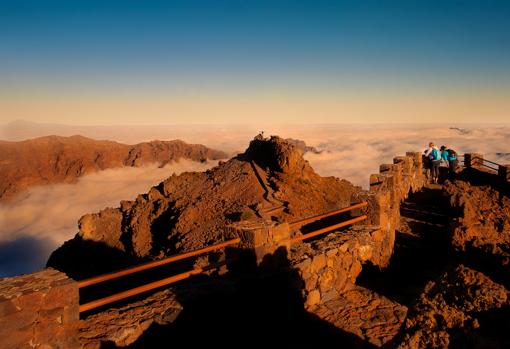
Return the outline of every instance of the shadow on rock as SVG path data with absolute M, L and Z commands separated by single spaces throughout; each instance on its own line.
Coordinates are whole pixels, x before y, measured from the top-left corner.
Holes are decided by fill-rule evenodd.
M 76 236 L 74 239 L 67 241 L 60 247 L 52 253 L 47 263 L 47 267 L 52 267 L 65 273 L 73 279 L 78 280 L 110 272 L 139 263 L 142 261 L 120 250 L 110 247 L 104 243 L 87 240 L 83 240 L 80 236 Z
M 173 289 L 183 309 L 174 322 L 166 325 L 153 324 L 128 348 L 155 348 L 166 347 L 179 343 L 186 343 L 190 345 L 206 345 L 210 347 L 238 347 L 246 345 L 269 346 L 279 345 L 294 346 L 325 344 L 336 344 L 344 348 L 373 348 L 373 346 L 354 335 L 343 331 L 331 324 L 306 311 L 298 285 L 302 283 L 296 271 L 291 269 L 285 248 L 281 248 L 273 254 L 266 256 L 257 267 L 254 258 L 247 264 L 249 258 L 246 253 L 242 258 L 243 265 L 223 275 L 200 276 L 182 283 Z M 103 343 L 102 348 L 117 348 L 113 342 Z

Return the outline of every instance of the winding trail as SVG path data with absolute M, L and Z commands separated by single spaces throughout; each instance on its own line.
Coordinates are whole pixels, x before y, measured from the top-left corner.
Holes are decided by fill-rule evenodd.
M 274 192 L 267 180 L 267 175 L 266 171 L 260 168 L 254 161 L 250 161 L 250 164 L 255 175 L 259 183 L 264 191 L 264 198 L 268 205 L 258 210 L 259 216 L 270 219 L 273 216 L 277 216 L 282 213 L 285 208 L 287 207 L 288 203 L 275 197 Z

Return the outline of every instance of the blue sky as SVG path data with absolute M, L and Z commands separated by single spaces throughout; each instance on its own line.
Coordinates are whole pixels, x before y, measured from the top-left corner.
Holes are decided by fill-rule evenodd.
M 276 93 L 294 98 L 386 96 L 470 96 L 508 96 L 510 83 L 510 1 L 473 1 L 430 0 L 380 1 L 129 1 L 26 1 L 0 1 L 0 97 L 27 100 L 34 96 L 71 96 L 83 98 L 97 96 L 153 96 L 173 98 L 177 96 L 239 96 L 255 98 Z

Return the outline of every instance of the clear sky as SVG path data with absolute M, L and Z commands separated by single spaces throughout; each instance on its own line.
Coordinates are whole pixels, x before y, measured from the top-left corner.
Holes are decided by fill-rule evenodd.
M 510 0 L 438 0 L 266 1 L 262 0 L 158 1 L 0 0 L 0 123 L 22 118 L 31 121 L 76 124 L 132 124 L 292 122 L 297 123 L 508 122 L 510 111 Z

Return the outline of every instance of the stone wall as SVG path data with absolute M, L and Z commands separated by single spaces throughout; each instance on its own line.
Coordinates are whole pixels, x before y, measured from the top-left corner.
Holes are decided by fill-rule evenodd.
M 163 326 L 172 323 L 179 315 L 183 309 L 182 305 L 178 302 L 177 297 L 171 289 L 164 289 L 164 290 L 151 294 L 141 299 L 135 299 L 131 302 L 127 304 L 105 310 L 98 313 L 92 314 L 81 320 L 80 335 L 80 343 L 83 349 L 98 349 L 106 347 L 102 343 L 110 343 L 112 347 L 125 347 L 132 344 L 151 326 Z
M 358 213 L 366 214 L 368 218 L 364 223 L 370 226 L 378 226 L 385 238 L 386 245 L 382 246 L 383 250 L 379 266 L 383 267 L 387 266 L 393 252 L 395 237 L 395 231 L 399 228 L 400 220 L 400 205 L 402 201 L 406 199 L 411 192 L 416 192 L 422 189 L 427 182 L 422 163 L 422 154 L 418 152 L 407 152 L 405 156 L 398 156 L 393 159 L 393 164 L 384 164 L 380 165 L 380 173 L 370 175 L 370 188 L 369 192 L 362 193 L 353 199 L 355 201 L 367 201 L 369 205 Z
M 79 316 L 79 300 L 77 283 L 60 272 L 49 268 L 35 273 L 9 278 L 0 279 L 0 348 L 42 348 L 46 349 L 67 348 L 79 348 L 78 338 Z
M 305 307 L 309 308 L 321 302 L 325 302 L 336 298 L 341 294 L 353 288 L 357 277 L 362 269 L 362 264 L 369 262 L 375 265 L 379 265 L 385 261 L 385 235 L 380 228 L 359 225 L 342 232 L 330 234 L 324 238 L 310 243 L 304 243 L 294 246 L 291 250 L 292 261 L 291 266 L 293 270 L 297 271 L 297 276 L 305 303 Z
M 357 277 L 361 272 L 363 264 L 368 263 L 383 268 L 389 264 L 393 251 L 395 239 L 395 233 L 399 226 L 400 218 L 400 203 L 408 197 L 409 193 L 419 191 L 426 183 L 426 178 L 423 172 L 421 153 L 409 152 L 404 156 L 395 157 L 392 164 L 384 164 L 380 166 L 380 174 L 370 175 L 370 191 L 357 194 L 352 203 L 368 201 L 367 207 L 352 211 L 353 217 L 363 214 L 368 215 L 368 219 L 341 232 L 335 232 L 319 240 L 309 243 L 302 243 L 291 248 L 292 267 L 297 271 L 306 307 L 311 308 L 322 302 L 326 302 L 353 288 Z

